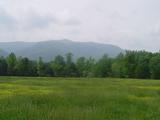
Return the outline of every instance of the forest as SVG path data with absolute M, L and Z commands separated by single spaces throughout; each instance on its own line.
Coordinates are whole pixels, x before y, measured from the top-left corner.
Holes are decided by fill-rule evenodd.
M 10 53 L 7 57 L 0 57 L 0 76 L 38 76 L 43 77 L 47 76 L 47 77 L 51 76 L 56 77 L 108 77 L 129 78 L 151 79 L 160 79 L 160 52 L 154 53 L 143 51 L 126 51 L 125 53 L 121 53 L 115 58 L 111 58 L 104 54 L 101 58 L 97 60 L 91 57 L 89 58 L 81 57 L 75 60 L 72 58 L 74 58 L 72 53 L 67 53 L 65 56 L 57 55 L 52 61 L 48 62 L 43 61 L 43 58 L 39 57 L 38 61 L 27 59 L 29 58 L 23 57 L 17 57 L 14 53 Z

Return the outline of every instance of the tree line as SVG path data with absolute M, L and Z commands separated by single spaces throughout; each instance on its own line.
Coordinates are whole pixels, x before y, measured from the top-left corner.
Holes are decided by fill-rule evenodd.
M 89 58 L 81 57 L 75 60 L 73 60 L 73 55 L 70 53 L 66 54 L 66 56 L 57 55 L 52 61 L 48 62 L 44 62 L 42 58 L 40 57 L 37 61 L 31 60 L 25 57 L 18 57 L 13 53 L 10 54 L 6 57 L 0 57 L 0 76 L 44 76 L 65 77 L 110 77 L 131 78 L 138 78 L 149 79 L 151 78 L 156 79 L 160 79 L 160 53 L 154 53 L 143 51 L 126 51 L 125 53 L 121 53 L 115 58 L 111 58 L 106 55 L 104 55 L 99 59 L 97 60 L 91 57 Z

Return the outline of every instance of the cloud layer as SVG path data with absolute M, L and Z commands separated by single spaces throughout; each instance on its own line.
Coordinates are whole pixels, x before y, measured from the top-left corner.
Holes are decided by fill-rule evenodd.
M 34 0 L 30 1 L 26 0 L 6 0 L 4 1 L 0 0 L 0 41 L 39 41 L 51 39 L 61 39 L 65 38 L 70 39 L 76 41 L 92 41 L 97 42 L 114 44 L 127 49 L 143 49 L 151 51 L 158 51 L 160 44 L 160 13 L 159 15 L 160 7 L 159 9 L 160 1 L 158 0 L 131 0 L 79 0 Z

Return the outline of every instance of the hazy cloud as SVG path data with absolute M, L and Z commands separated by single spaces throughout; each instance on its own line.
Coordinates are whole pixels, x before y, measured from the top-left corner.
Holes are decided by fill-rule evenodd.
M 0 41 L 38 41 L 50 39 L 59 39 L 66 38 L 79 41 L 94 41 L 98 42 L 114 44 L 127 49 L 143 49 L 155 51 L 159 51 L 160 41 L 160 13 L 159 15 L 160 7 L 159 9 L 160 1 L 158 0 L 107 0 L 80 0 L 82 1 L 74 0 L 35 0 L 30 1 L 26 0 L 0 0 Z
M 2 9 L 0 9 L 0 29 L 5 31 L 8 30 L 14 30 L 12 29 L 16 28 L 16 20 L 13 18 L 15 17 L 13 17 L 7 13 L 7 12 Z
M 24 25 L 26 25 L 23 27 L 29 29 L 27 30 L 34 29 L 44 29 L 52 25 L 53 24 L 57 24 L 57 22 L 56 18 L 53 17 L 48 15 L 43 16 L 32 12 L 33 13 L 29 14 L 29 17 L 28 15 L 24 21 Z

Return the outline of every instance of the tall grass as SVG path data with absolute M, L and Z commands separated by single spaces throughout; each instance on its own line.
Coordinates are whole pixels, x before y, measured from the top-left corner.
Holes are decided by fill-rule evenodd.
M 100 78 L 34 78 L 12 77 L 0 77 L 0 120 L 160 120 L 160 81 L 150 80 L 144 80 L 118 79 L 108 78 L 104 79 Z

